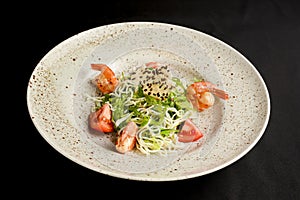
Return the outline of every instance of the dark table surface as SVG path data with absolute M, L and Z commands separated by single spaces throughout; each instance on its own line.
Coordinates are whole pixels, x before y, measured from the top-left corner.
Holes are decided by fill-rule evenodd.
M 262 1 L 218 1 L 214 0 L 204 1 L 179 1 L 175 0 L 159 1 L 113 1 L 95 4 L 86 2 L 60 4 L 41 2 L 36 4 L 31 10 L 23 9 L 21 4 L 17 4 L 22 12 L 13 12 L 18 16 L 13 22 L 12 33 L 12 42 L 19 42 L 12 48 L 21 53 L 12 60 L 18 66 L 13 68 L 13 81 L 22 93 L 12 90 L 19 95 L 13 99 L 19 102 L 10 106 L 12 110 L 9 121 L 14 123 L 11 133 L 13 147 L 6 148 L 4 152 L 9 157 L 5 165 L 13 172 L 2 175 L 8 178 L 6 186 L 14 190 L 9 195 L 20 195 L 24 197 L 45 197 L 49 196 L 58 197 L 65 193 L 68 197 L 80 195 L 93 195 L 101 200 L 105 196 L 117 198 L 143 198 L 156 199 L 161 197 L 171 199 L 183 198 L 188 199 L 292 199 L 300 199 L 300 158 L 299 154 L 300 146 L 300 122 L 299 118 L 300 80 L 300 3 L 293 1 L 270 0 Z M 223 169 L 207 175 L 186 180 L 166 182 L 143 182 L 123 179 L 101 174 L 85 168 L 71 161 L 52 148 L 41 136 L 31 121 L 26 104 L 26 91 L 30 75 L 41 58 L 55 46 L 64 40 L 80 32 L 103 25 L 130 21 L 148 21 L 169 23 L 189 27 L 211 35 L 229 44 L 248 58 L 261 74 L 269 90 L 271 101 L 271 114 L 269 123 L 262 138 L 250 152 L 233 164 Z

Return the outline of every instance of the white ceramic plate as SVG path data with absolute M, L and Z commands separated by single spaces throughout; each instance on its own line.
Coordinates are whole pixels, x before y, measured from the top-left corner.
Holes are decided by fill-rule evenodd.
M 34 124 L 42 136 L 52 147 L 71 160 L 89 169 L 105 174 L 126 179 L 150 181 L 167 181 L 185 179 L 207 174 L 223 168 L 233 163 L 243 156 L 252 149 L 262 136 L 268 123 L 270 111 L 270 101 L 267 88 L 261 76 L 254 66 L 242 55 L 230 46 L 219 40 L 204 33 L 192 29 L 170 24 L 146 22 L 131 22 L 103 26 L 88 30 L 72 37 L 59 44 L 44 56 L 38 64 L 30 77 L 27 94 L 27 102 L 30 115 Z M 172 64 L 172 73 L 184 80 L 191 81 L 195 77 L 202 77 L 216 84 L 229 93 L 230 99 L 225 101 L 218 99 L 213 108 L 201 113 L 196 123 L 205 134 L 201 141 L 190 145 L 185 149 L 166 157 L 162 156 L 141 156 L 133 153 L 121 154 L 114 150 L 114 146 L 105 135 L 96 135 L 89 132 L 87 122 L 87 117 L 91 107 L 91 102 L 86 101 L 85 94 L 93 95 L 94 89 L 87 83 L 95 74 L 90 68 L 91 63 L 106 63 L 117 73 L 133 69 L 141 64 L 152 61 Z

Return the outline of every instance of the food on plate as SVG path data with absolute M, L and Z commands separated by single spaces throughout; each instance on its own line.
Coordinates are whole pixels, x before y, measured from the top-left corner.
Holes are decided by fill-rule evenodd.
M 101 71 L 101 73 L 97 76 L 96 76 L 94 80 L 96 85 L 100 91 L 104 94 L 107 94 L 113 92 L 118 84 L 118 80 L 115 75 L 114 73 L 107 65 L 103 64 L 91 64 L 91 68 L 95 70 Z
M 213 106 L 216 96 L 226 100 L 229 98 L 227 93 L 209 82 L 200 80 L 190 84 L 187 88 L 179 78 L 173 77 L 168 65 L 156 62 L 149 62 L 141 66 L 132 72 L 127 74 L 122 73 L 120 76 L 116 76 L 109 66 L 102 64 L 91 64 L 91 68 L 101 72 L 92 80 L 99 91 L 99 95 L 91 97 L 94 102 L 94 107 L 93 107 L 88 120 L 90 128 L 103 133 L 110 134 L 114 134 L 116 138 L 115 147 L 118 152 L 124 153 L 135 150 L 147 155 L 154 153 L 164 154 L 170 151 L 176 150 L 184 144 L 198 141 L 204 136 L 200 130 L 193 122 L 192 117 L 195 112 L 201 112 Z
M 178 141 L 181 142 L 193 142 L 199 140 L 203 135 L 203 134 L 195 125 L 191 120 L 192 119 L 186 119 L 180 131 L 177 135 L 178 135 Z
M 163 100 L 167 98 L 172 88 L 174 83 L 171 79 L 172 77 L 167 65 L 163 65 L 159 63 L 153 62 L 149 62 L 151 63 L 146 63 L 144 67 L 140 67 L 135 71 L 131 73 L 130 78 L 131 81 L 136 84 L 139 84 L 144 94 L 144 95 L 148 95 L 157 99 Z
M 107 133 L 115 131 L 114 130 L 114 126 L 112 120 L 111 121 L 112 115 L 111 110 L 109 104 L 105 103 L 101 108 L 97 109 L 97 111 L 90 113 L 89 118 L 89 124 L 91 128 L 101 132 Z
M 215 100 L 215 99 L 214 95 L 219 97 L 225 100 L 229 99 L 229 98 L 228 94 L 224 91 L 216 87 L 216 85 L 206 81 L 198 81 L 188 86 L 187 91 L 187 96 L 191 103 L 193 104 L 194 108 L 198 110 L 198 111 L 202 111 L 210 107 L 214 104 Z
M 118 133 L 116 144 L 116 148 L 119 152 L 124 153 L 131 150 L 135 147 L 136 141 L 136 134 L 138 130 L 138 127 L 135 122 L 131 121 L 129 122 L 128 122 L 126 126 L 121 130 Z

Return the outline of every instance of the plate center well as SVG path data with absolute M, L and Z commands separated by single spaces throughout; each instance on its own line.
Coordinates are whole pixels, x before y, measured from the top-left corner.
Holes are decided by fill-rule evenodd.
M 99 72 L 91 69 L 91 63 L 102 63 L 106 64 L 114 71 L 117 76 L 123 73 L 128 73 L 133 71 L 147 62 L 157 62 L 170 65 L 170 70 L 173 76 L 177 77 L 185 84 L 191 83 L 196 79 L 203 78 L 222 87 L 217 69 L 214 64 L 206 55 L 200 46 L 189 37 L 162 29 L 158 28 L 146 28 L 144 29 L 135 29 L 110 38 L 98 45 L 82 65 L 76 81 L 75 92 L 76 95 L 73 102 L 75 119 L 81 132 L 82 140 L 86 142 L 87 146 L 93 154 L 91 156 L 102 164 L 115 170 L 130 173 L 146 173 L 153 172 L 166 167 L 178 159 L 188 151 L 199 151 L 199 156 L 203 156 L 207 154 L 215 143 L 223 117 L 224 107 L 224 103 L 217 99 L 216 103 L 213 108 L 198 114 L 194 119 L 195 124 L 203 131 L 204 135 L 198 143 L 187 143 L 183 149 L 171 153 L 166 156 L 156 155 L 156 154 L 147 156 L 133 151 L 125 154 L 121 154 L 116 151 L 112 136 L 107 134 L 99 134 L 92 132 L 88 127 L 88 117 L 94 102 L 87 99 L 87 96 L 94 96 L 96 93 L 96 87 L 90 82 Z

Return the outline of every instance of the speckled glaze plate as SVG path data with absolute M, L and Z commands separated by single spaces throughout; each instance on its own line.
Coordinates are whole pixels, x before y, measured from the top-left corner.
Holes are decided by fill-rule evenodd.
M 126 22 L 98 27 L 82 32 L 60 43 L 45 55 L 38 64 L 30 77 L 27 94 L 27 104 L 32 121 L 41 135 L 52 147 L 71 160 L 85 167 L 94 171 L 116 177 L 134 180 L 151 181 L 168 181 L 185 179 L 208 174 L 223 168 L 235 162 L 252 149 L 262 136 L 268 123 L 270 111 L 270 101 L 267 88 L 261 76 L 254 66 L 242 55 L 232 47 L 217 39 L 199 31 L 177 25 L 153 22 Z M 205 132 L 204 138 L 199 142 L 193 143 L 186 148 L 168 156 L 143 156 L 130 153 L 124 155 L 115 151 L 112 142 L 104 135 L 92 135 L 88 129 L 87 118 L 92 103 L 86 100 L 86 94 L 91 95 L 95 92 L 88 82 L 95 74 L 90 68 L 91 63 L 106 63 L 117 73 L 133 69 L 151 60 L 172 65 L 171 71 L 181 79 L 189 81 L 201 77 L 216 84 L 229 93 L 229 100 L 225 101 L 218 99 L 213 108 L 201 113 L 195 123 Z

